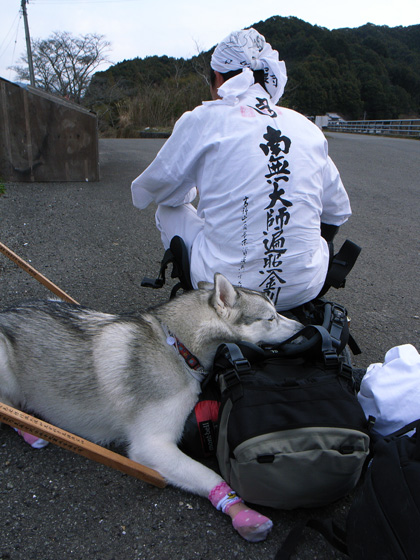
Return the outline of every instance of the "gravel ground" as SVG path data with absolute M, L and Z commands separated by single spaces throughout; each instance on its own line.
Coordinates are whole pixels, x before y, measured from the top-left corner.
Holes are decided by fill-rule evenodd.
M 309 517 L 326 518 L 332 516 L 343 525 L 351 500 L 351 495 L 326 508 L 288 512 L 258 508 L 273 519 L 275 527 L 265 543 L 248 544 L 234 533 L 227 518 L 215 511 L 207 501 L 174 488 L 158 489 L 52 445 L 42 450 L 32 450 L 7 425 L 0 428 L 0 503 L 2 514 L 0 529 L 0 557 L 16 560 L 55 560 L 59 558 L 106 560 L 148 560 L 170 558 L 178 560 L 239 558 L 252 560 L 271 559 L 289 531 L 296 523 Z M 132 207 L 129 189 L 131 180 L 146 167 L 164 141 L 156 139 L 124 140 L 109 139 L 100 141 L 101 180 L 96 183 L 5 184 L 5 193 L 0 198 L 0 241 L 79 302 L 102 311 L 117 312 L 143 309 L 168 299 L 169 287 L 156 291 L 140 288 L 142 277 L 157 275 L 162 252 L 153 219 L 154 207 L 141 212 Z M 348 308 L 352 321 L 352 332 L 364 352 L 354 360 L 357 365 L 363 367 L 382 360 L 386 351 L 397 344 L 411 343 L 419 347 L 419 196 L 418 185 L 420 146 L 419 141 L 354 135 L 328 134 L 330 151 L 351 197 L 354 216 L 340 231 L 337 248 L 346 237 L 361 245 L 363 250 L 344 290 L 331 290 L 330 297 Z M 47 289 L 0 254 L 0 305 L 4 307 L 22 300 L 49 296 Z M 300 560 L 327 560 L 344 558 L 315 534 L 307 532 L 296 556 Z

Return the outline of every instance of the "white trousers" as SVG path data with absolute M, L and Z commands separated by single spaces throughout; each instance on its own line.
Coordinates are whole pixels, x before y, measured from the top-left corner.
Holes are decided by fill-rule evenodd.
M 204 220 L 197 215 L 196 207 L 189 203 L 174 207 L 159 205 L 155 215 L 157 227 L 161 233 L 161 237 L 165 250 L 169 247 L 171 239 L 175 236 L 179 236 L 183 239 L 188 250 L 189 256 L 191 260 L 191 252 L 194 241 L 199 232 L 204 228 Z

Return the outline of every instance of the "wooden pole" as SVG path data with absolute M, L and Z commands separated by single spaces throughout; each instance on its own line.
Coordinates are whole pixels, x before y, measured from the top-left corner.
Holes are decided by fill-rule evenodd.
M 3 422 L 13 427 L 24 431 L 53 443 L 68 450 L 108 466 L 153 485 L 162 488 L 166 486 L 166 480 L 156 471 L 109 450 L 45 422 L 4 404 L 0 402 L 0 422 Z
M 29 71 L 30 79 L 31 86 L 35 87 L 34 69 L 33 64 L 31 42 L 29 28 L 28 19 L 27 15 L 26 4 L 30 0 L 21 0 L 21 4 L 22 12 L 24 20 L 25 34 L 26 39 L 27 53 Z
M 33 276 L 33 277 L 61 299 L 70 303 L 79 304 L 75 300 L 41 274 L 34 268 L 7 247 L 4 244 L 0 243 L 0 252 L 1 252 L 16 264 L 28 273 Z

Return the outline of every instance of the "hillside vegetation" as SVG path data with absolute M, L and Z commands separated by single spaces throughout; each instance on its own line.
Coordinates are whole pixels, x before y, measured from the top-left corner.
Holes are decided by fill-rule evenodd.
M 294 17 L 275 16 L 252 25 L 264 35 L 286 63 L 289 80 L 280 103 L 309 116 L 335 112 L 347 119 L 386 119 L 420 117 L 420 25 L 393 28 L 369 24 L 353 29 L 348 28 L 332 30 L 312 25 Z M 212 49 L 187 60 L 155 56 L 124 61 L 94 75 L 84 102 L 99 113 L 102 134 L 122 136 L 136 136 L 147 127 L 171 128 L 179 116 L 209 98 L 208 69 Z

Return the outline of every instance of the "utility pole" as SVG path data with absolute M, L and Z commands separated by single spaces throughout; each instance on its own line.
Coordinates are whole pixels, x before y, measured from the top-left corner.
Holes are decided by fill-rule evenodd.
M 30 80 L 31 86 L 35 87 L 35 83 L 34 72 L 32 57 L 31 45 L 29 29 L 27 14 L 26 5 L 30 0 L 21 0 L 21 4 L 22 12 L 24 20 L 25 31 L 27 51 L 27 54 L 29 70 Z

